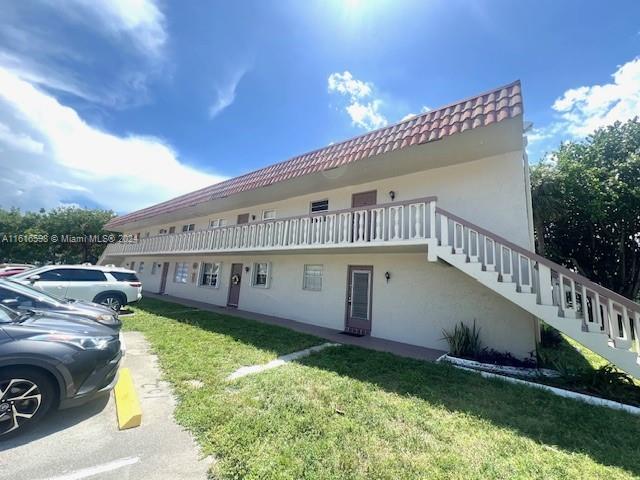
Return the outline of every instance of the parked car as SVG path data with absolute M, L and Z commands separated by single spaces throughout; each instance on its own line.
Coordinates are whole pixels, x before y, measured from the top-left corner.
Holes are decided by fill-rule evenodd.
M 90 319 L 116 329 L 121 328 L 121 322 L 117 313 L 107 306 L 82 300 L 71 300 L 56 297 L 40 289 L 9 279 L 0 279 L 0 303 L 8 307 L 18 310 L 30 310 L 40 313 L 53 312 L 74 315 Z
M 0 264 L 0 278 L 5 277 L 11 276 L 34 268 L 34 265 L 24 264 Z
M 78 300 L 83 300 L 98 303 L 119 311 L 122 306 L 139 301 L 142 297 L 142 285 L 137 276 L 135 271 L 119 268 L 88 265 L 50 265 L 29 270 L 13 276 L 12 279 L 22 283 L 31 285 L 57 297 Z
M 122 354 L 119 332 L 114 329 L 85 318 L 55 313 L 38 313 L 29 310 L 20 312 L 0 305 L 0 439 L 5 439 L 18 433 L 42 419 L 53 408 L 67 408 L 83 404 L 112 389 L 116 382 L 118 369 Z

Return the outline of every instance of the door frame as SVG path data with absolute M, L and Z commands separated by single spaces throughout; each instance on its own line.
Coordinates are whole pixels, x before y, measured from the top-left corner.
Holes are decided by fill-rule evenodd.
M 240 289 L 242 284 L 243 271 L 244 263 L 232 263 L 231 265 L 229 281 L 229 285 L 226 305 L 229 307 L 237 308 L 239 304 Z M 232 289 L 235 285 L 233 284 L 232 279 L 234 275 L 234 266 L 239 266 L 240 276 L 240 280 L 238 286 L 238 298 L 237 303 L 233 304 L 230 302 Z
M 170 262 L 163 262 L 163 264 L 161 272 L 161 278 L 160 283 L 159 294 L 164 294 L 166 290 L 167 279 L 168 277 L 170 266 Z
M 348 265 L 347 270 L 345 304 L 345 332 L 362 335 L 366 335 L 370 334 L 372 328 L 373 306 L 372 300 L 373 298 L 373 283 L 374 267 L 371 265 Z M 349 298 L 351 293 L 352 285 L 351 279 L 355 270 L 365 270 L 369 272 L 369 295 L 368 318 L 367 325 L 361 325 L 355 326 L 349 324 L 351 305 Z

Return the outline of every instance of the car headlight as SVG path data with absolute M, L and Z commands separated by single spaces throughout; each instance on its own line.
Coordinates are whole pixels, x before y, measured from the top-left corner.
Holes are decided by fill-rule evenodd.
M 42 334 L 32 337 L 31 340 L 56 342 L 68 344 L 84 350 L 103 350 L 107 348 L 111 337 L 107 336 L 81 336 L 58 333 L 50 333 L 48 334 Z
M 119 323 L 118 317 L 116 315 L 102 314 L 97 317 L 97 321 L 101 323 L 106 325 L 113 326 L 118 325 Z

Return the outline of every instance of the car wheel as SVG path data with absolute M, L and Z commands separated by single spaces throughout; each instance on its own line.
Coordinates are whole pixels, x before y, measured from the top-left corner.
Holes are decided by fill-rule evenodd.
M 55 386 L 47 375 L 35 369 L 10 367 L 0 370 L 0 439 L 5 439 L 20 433 L 41 419 L 51 408 L 55 400 Z
M 114 293 L 108 293 L 98 297 L 95 301 L 103 305 L 107 306 L 117 312 L 120 310 L 123 305 L 123 301 L 121 295 Z

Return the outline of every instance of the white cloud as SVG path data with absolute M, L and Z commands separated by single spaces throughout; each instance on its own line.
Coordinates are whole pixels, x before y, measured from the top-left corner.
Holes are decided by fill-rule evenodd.
M 348 102 L 344 110 L 349 114 L 353 125 L 357 126 L 366 130 L 370 130 L 383 127 L 389 123 L 380 111 L 383 101 L 377 98 L 372 98 L 374 89 L 373 84 L 356 79 L 353 76 L 348 70 L 342 73 L 332 73 L 328 78 L 328 89 L 329 93 L 333 93 L 347 98 Z
M 335 72 L 331 74 L 328 79 L 328 86 L 329 92 L 336 92 L 343 95 L 348 95 L 351 99 L 353 101 L 370 96 L 372 92 L 372 84 L 355 79 L 349 71 L 346 71 L 342 73 Z
M 346 107 L 346 111 L 351 117 L 353 124 L 367 130 L 370 130 L 383 127 L 388 123 L 386 119 L 379 111 L 381 100 L 374 100 L 365 104 L 357 102 L 352 103 Z
M 616 121 L 625 121 L 634 117 L 640 115 L 640 58 L 636 58 L 619 67 L 612 76 L 613 81 L 602 85 L 583 86 L 565 91 L 563 95 L 554 102 L 552 108 L 560 114 L 561 122 L 565 124 L 567 132 L 574 137 L 583 137 L 591 133 L 597 128 L 612 124 Z
M 30 209 L 80 201 L 124 211 L 140 208 L 223 180 L 223 178 L 201 172 L 180 162 L 177 153 L 161 139 L 132 135 L 122 137 L 103 131 L 88 124 L 75 111 L 6 69 L 0 68 L 0 120 L 11 126 L 1 131 L 23 139 L 23 144 L 32 147 L 10 154 L 3 153 L 3 182 L 11 188 L 0 188 L 0 202 L 3 206 L 14 205 Z M 44 145 L 40 152 L 35 152 L 37 143 Z
M 118 40 L 132 40 L 135 46 L 149 55 L 160 56 L 167 39 L 167 35 L 165 27 L 165 16 L 159 8 L 155 0 L 75 0 L 63 3 L 58 2 L 54 4 L 70 17 L 86 23 L 85 13 L 92 16 L 97 21 L 93 24 Z
M 235 101 L 237 87 L 247 70 L 243 68 L 237 70 L 227 81 L 222 84 L 215 87 L 216 94 L 216 98 L 212 105 L 209 108 L 209 115 L 212 119 Z
M 40 154 L 44 152 L 44 145 L 30 137 L 28 134 L 15 132 L 5 124 L 0 123 L 0 144 L 3 144 L 12 149 L 29 153 Z
M 93 104 L 116 108 L 123 108 L 148 102 L 147 85 L 150 79 L 170 76 L 164 54 L 168 36 L 165 18 L 155 0 L 72 0 L 65 2 L 41 1 L 43 2 L 13 2 L 9 5 L 0 4 L 0 66 L 10 70 L 25 80 L 54 92 L 69 94 Z M 44 16 L 51 18 L 47 25 L 32 19 Z M 113 49 L 118 50 L 114 62 L 108 60 Z
M 408 120 L 418 115 L 420 115 L 415 113 L 414 113 L 410 113 L 401 118 L 400 122 Z M 423 106 L 421 109 L 420 114 L 431 111 L 432 109 L 431 107 L 427 106 Z
M 640 57 L 632 60 L 619 67 L 612 75 L 612 82 L 599 85 L 583 86 L 566 90 L 553 104 L 552 108 L 555 113 L 555 120 L 546 125 L 535 128 L 527 134 L 529 148 L 527 150 L 530 158 L 535 161 L 541 158 L 547 153 L 555 149 L 565 140 L 583 138 L 592 133 L 597 129 L 612 124 L 617 121 L 623 122 L 640 115 Z

